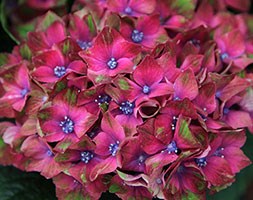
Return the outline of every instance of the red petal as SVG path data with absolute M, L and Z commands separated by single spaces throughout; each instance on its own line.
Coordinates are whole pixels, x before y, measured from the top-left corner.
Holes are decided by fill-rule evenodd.
M 152 57 L 148 56 L 144 58 L 140 65 L 138 65 L 136 69 L 133 73 L 133 77 L 134 79 L 139 85 L 144 86 L 146 85 L 150 87 L 151 86 L 154 84 L 158 83 L 162 80 L 163 76 L 163 72 L 162 68 L 158 64 Z
M 125 134 L 123 129 L 119 122 L 114 119 L 112 115 L 108 112 L 106 113 L 105 113 L 101 123 L 101 126 L 102 130 L 108 134 L 111 134 L 112 137 L 116 139 L 115 140 L 121 141 L 125 138 Z
M 196 79 L 192 70 L 190 69 L 185 70 L 187 71 L 182 72 L 176 80 L 174 84 L 175 94 L 175 98 L 179 97 L 177 98 L 181 99 L 188 98 L 191 100 L 193 100 L 198 94 L 198 87 Z

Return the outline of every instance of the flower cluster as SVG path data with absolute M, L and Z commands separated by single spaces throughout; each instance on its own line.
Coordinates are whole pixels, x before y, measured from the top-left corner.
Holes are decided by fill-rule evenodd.
M 26 171 L 36 171 L 47 178 L 52 178 L 56 188 L 56 194 L 59 199 L 99 199 L 102 193 L 108 190 L 122 199 L 151 199 L 155 197 L 162 199 L 205 199 L 207 190 L 215 192 L 228 187 L 235 179 L 235 174 L 251 163 L 241 149 L 246 140 L 245 129 L 253 130 L 253 74 L 250 68 L 253 61 L 253 16 L 247 14 L 251 1 L 227 0 L 185 0 L 97 0 L 93 1 L 79 0 L 72 6 L 76 11 L 61 18 L 50 11 L 36 20 L 34 31 L 28 33 L 26 38 L 9 53 L 0 54 L 0 116 L 6 120 L 0 123 L 0 164 L 11 165 Z M 57 1 L 50 1 L 44 4 L 46 6 Z M 230 10 L 236 10 L 239 14 L 233 14 Z

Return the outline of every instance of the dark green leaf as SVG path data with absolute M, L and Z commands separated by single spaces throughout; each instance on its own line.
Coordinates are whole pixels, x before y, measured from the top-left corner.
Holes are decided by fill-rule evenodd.
M 0 199 L 3 200 L 55 200 L 56 198 L 54 186 L 51 180 L 47 180 L 45 179 L 37 173 L 26 173 L 19 170 L 13 167 L 4 167 L 0 166 Z

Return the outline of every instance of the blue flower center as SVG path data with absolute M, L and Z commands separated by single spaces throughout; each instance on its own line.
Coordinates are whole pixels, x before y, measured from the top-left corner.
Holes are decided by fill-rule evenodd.
M 194 38 L 190 40 L 190 44 L 191 43 L 195 46 L 199 47 L 200 45 L 200 40 L 198 40 Z
M 162 184 L 162 179 L 161 178 L 157 178 L 156 181 L 156 182 L 158 185 Z
M 91 44 L 93 43 L 84 41 L 78 40 L 77 41 L 77 42 L 81 49 L 85 50 L 91 47 L 93 45 Z
M 123 101 L 120 105 L 119 109 L 123 112 L 123 114 L 127 115 L 131 115 L 134 111 L 135 104 L 133 103 L 131 103 L 128 101 L 124 102 Z
M 222 60 L 224 60 L 228 58 L 230 56 L 226 53 L 222 53 L 220 56 Z
M 29 91 L 27 88 L 25 88 L 21 90 L 20 94 L 22 97 L 23 99 Z
M 63 121 L 61 121 L 59 125 L 60 125 L 61 128 L 62 126 L 62 131 L 67 134 L 70 133 L 72 133 L 74 129 L 74 122 L 67 116 L 65 116 Z
M 131 14 L 132 13 L 132 9 L 128 6 L 127 6 L 124 11 L 126 14 Z
M 46 154 L 47 154 L 48 157 L 50 157 L 54 155 L 52 151 L 51 150 L 47 150 Z
M 142 90 L 144 94 L 146 94 L 150 93 L 150 87 L 146 85 L 144 85 Z
M 175 141 L 172 141 L 169 145 L 168 143 L 167 149 L 166 149 L 169 154 L 174 153 L 176 154 L 179 153 L 179 149 L 178 149 Z
M 143 32 L 139 31 L 135 29 L 135 30 L 132 31 L 131 38 L 133 42 L 137 43 L 141 43 L 143 39 L 144 35 Z
M 105 94 L 101 94 L 103 95 L 99 95 L 97 99 L 95 99 L 95 101 L 100 107 L 100 105 L 106 103 L 104 104 L 109 105 L 110 100 L 111 102 L 111 97 Z
M 222 147 L 218 148 L 214 153 L 214 155 L 219 157 L 224 158 L 224 154 L 223 156 L 222 151 L 224 151 L 224 148 Z
M 138 164 L 141 165 L 145 162 L 146 158 L 146 156 L 144 155 L 140 155 L 138 158 Z
M 95 156 L 89 151 L 85 151 L 81 152 L 80 156 L 81 154 L 81 161 L 87 164 L 88 162 L 89 164 L 89 161 Z
M 224 114 L 228 114 L 229 112 L 229 108 L 227 108 L 225 107 L 223 111 Z
M 207 164 L 206 158 L 204 157 L 202 158 L 196 158 L 195 161 L 199 168 L 200 167 L 205 167 Z
M 116 143 L 112 144 L 109 145 L 109 151 L 113 157 L 114 156 L 115 156 L 118 150 L 119 146 L 119 141 L 116 141 Z
M 115 69 L 117 67 L 118 63 L 115 58 L 112 57 L 107 63 L 107 65 L 109 68 L 110 69 Z
M 56 66 L 54 69 L 54 75 L 59 78 L 66 74 L 66 68 L 63 66 Z

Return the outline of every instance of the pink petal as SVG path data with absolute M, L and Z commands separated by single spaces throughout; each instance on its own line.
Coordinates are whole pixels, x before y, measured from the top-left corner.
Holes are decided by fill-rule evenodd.
M 54 43 L 55 44 L 65 39 L 66 38 L 65 31 L 64 27 L 62 23 L 58 21 L 55 22 L 51 25 L 49 27 L 46 31 L 47 38 L 48 42 L 50 45 L 51 47 Z
M 185 70 L 187 71 L 182 72 L 176 80 L 174 84 L 175 93 L 174 97 L 177 98 L 181 99 L 188 98 L 191 100 L 193 100 L 198 94 L 198 85 L 196 79 L 192 70 L 190 69 Z
M 195 74 L 196 73 L 199 72 L 200 69 L 202 65 L 202 63 L 204 56 L 202 55 L 188 55 L 185 59 L 183 63 L 180 68 L 181 70 L 185 70 L 189 68 L 191 68 Z
M 230 166 L 231 169 L 233 173 L 237 173 L 241 171 L 240 170 L 251 164 L 251 161 L 244 155 L 243 151 L 238 148 L 234 147 L 226 147 L 222 153 L 224 155 L 224 159 L 225 159 L 229 162 Z
M 137 66 L 137 67 L 133 73 L 133 77 L 134 79 L 139 85 L 144 86 L 146 85 L 150 87 L 151 86 L 154 84 L 158 83 L 162 80 L 163 76 L 163 72 L 162 68 L 158 64 L 152 57 L 148 56 L 144 58 L 144 59 L 141 63 L 141 64 Z
M 222 52 L 222 53 L 226 53 L 231 57 L 237 57 L 242 55 L 245 51 L 245 46 L 244 39 L 242 35 L 239 30 L 234 30 L 217 37 L 216 40 L 218 45 Z M 230 39 L 233 38 L 233 40 Z
M 28 90 L 30 89 L 29 76 L 28 77 L 29 72 L 26 66 L 27 65 L 21 65 L 18 71 L 18 73 L 16 77 L 16 81 L 19 86 L 24 89 L 28 89 Z
M 216 88 L 214 83 L 208 83 L 204 85 L 199 89 L 199 93 L 198 96 L 194 99 L 194 103 L 195 103 L 202 109 L 208 113 L 212 113 L 216 108 L 215 94 Z
M 75 72 L 84 74 L 86 73 L 86 69 L 87 69 L 86 65 L 83 61 L 79 60 L 76 60 L 72 62 L 68 65 L 68 69 L 70 69 Z
M 36 51 L 38 51 L 42 49 L 47 49 L 51 46 L 48 43 L 47 39 L 44 32 L 29 32 L 28 35 L 28 42 L 27 42 L 29 47 L 33 50 Z
M 101 127 L 103 131 L 109 134 L 114 138 L 119 141 L 121 141 L 125 138 L 125 134 L 123 129 L 119 122 L 114 119 L 112 115 L 108 112 L 106 113 L 105 113 L 101 123 Z
M 137 12 L 146 14 L 150 14 L 154 11 L 156 3 L 156 1 L 154 0 L 130 0 L 129 5 L 132 8 Z
M 47 66 L 41 66 L 37 68 L 32 74 L 33 77 L 39 81 L 47 83 L 56 82 L 59 78 L 54 75 L 54 72 L 52 68 Z
M 162 96 L 169 95 L 173 94 L 174 91 L 173 86 L 171 83 L 160 83 L 156 85 L 154 85 L 151 89 L 151 91 L 149 95 L 150 98 Z
M 35 60 L 33 60 L 36 66 L 48 66 L 52 68 L 56 67 L 57 66 L 63 66 L 65 65 L 64 58 L 60 51 L 58 50 L 50 50 L 45 52 L 44 52 L 33 58 Z
M 93 168 L 90 174 L 90 180 L 93 181 L 99 176 L 97 175 L 106 174 L 112 172 L 115 170 L 116 170 L 117 166 L 117 161 L 115 157 L 109 156 L 111 157 L 109 157 L 98 164 Z
M 166 148 L 166 146 L 163 142 L 163 141 L 158 140 L 154 135 L 153 130 L 154 125 L 153 120 L 148 120 L 145 124 L 139 127 L 138 128 L 138 132 L 140 137 L 141 147 L 146 153 L 151 155 L 156 153 Z M 165 142 L 166 144 L 166 141 Z
M 112 69 L 110 69 L 106 66 L 108 70 L 107 71 L 109 76 L 115 76 L 121 73 L 129 73 L 133 71 L 134 64 L 130 59 L 126 58 L 120 58 L 117 62 L 118 64 L 116 68 L 111 70 Z
M 111 144 L 115 144 L 116 142 L 116 141 L 110 133 L 100 132 L 94 139 L 95 144 L 96 142 L 97 148 L 95 149 L 95 153 L 99 155 L 106 156 L 112 155 L 111 154 L 109 150 L 110 143 Z
M 241 78 L 237 76 L 235 76 L 233 80 L 229 83 L 220 91 L 220 95 L 219 97 L 222 101 L 226 101 L 228 100 L 235 95 L 240 92 L 244 90 L 248 87 L 250 83 L 244 79 Z
M 236 111 L 230 110 L 228 114 L 225 117 L 225 119 L 226 123 L 227 123 L 234 129 L 247 127 L 252 126 L 252 121 L 250 116 L 248 112 L 242 111 Z
M 223 158 L 218 157 L 216 156 L 212 156 L 207 160 L 207 164 L 203 169 L 203 171 L 207 181 L 211 183 L 214 186 L 221 186 L 226 184 L 231 183 L 234 181 L 234 176 L 231 170 L 227 161 Z
M 116 59 L 125 58 L 129 58 L 131 59 L 137 56 L 141 51 L 141 47 L 138 45 L 125 41 L 120 43 L 115 43 L 112 50 L 112 57 L 114 57 Z
M 150 174 L 154 172 L 154 171 L 159 169 L 175 161 L 178 157 L 178 155 L 174 154 L 175 153 L 170 154 L 166 151 L 159 153 L 154 155 L 147 159 L 145 163 L 146 163 L 147 172 Z

